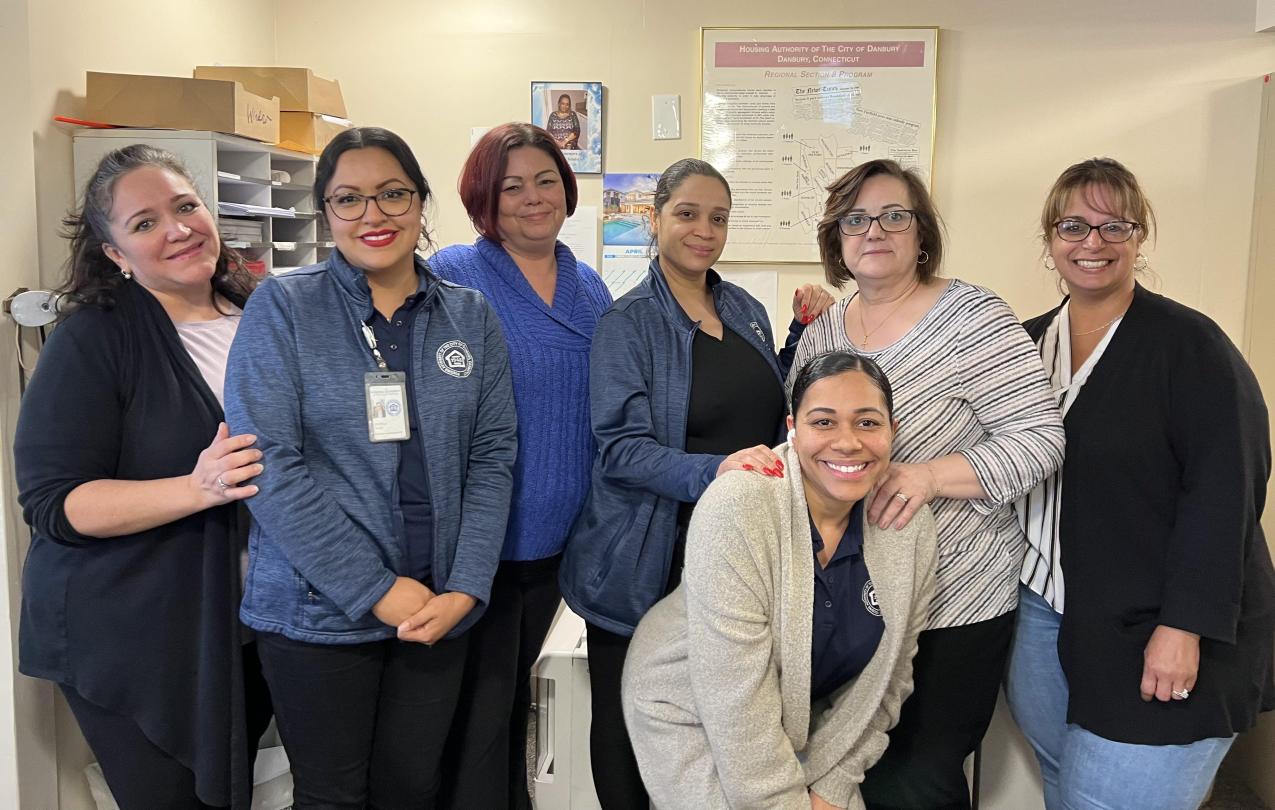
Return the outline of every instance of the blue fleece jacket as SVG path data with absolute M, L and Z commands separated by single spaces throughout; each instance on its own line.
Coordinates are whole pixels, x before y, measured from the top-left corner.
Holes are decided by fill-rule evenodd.
M 684 452 L 692 370 L 692 342 L 700 324 L 689 319 L 672 294 L 655 259 L 644 281 L 620 298 L 597 324 L 590 361 L 591 422 L 600 453 L 593 467 L 591 492 L 567 542 L 559 577 L 563 597 L 576 614 L 608 631 L 629 636 L 649 608 L 664 595 L 674 547 L 679 503 L 697 501 L 714 477 L 725 456 Z M 710 269 L 708 279 L 717 313 L 723 324 L 753 345 L 766 359 L 782 384 L 804 326 L 794 320 L 785 349 L 777 357 L 764 305 Z M 776 444 L 782 429 L 776 424 Z
M 364 374 L 378 369 L 360 330 L 374 312 L 366 278 L 335 250 L 326 262 L 266 280 L 249 300 L 229 356 L 225 390 L 226 415 L 232 434 L 253 433 L 264 456 L 259 493 L 246 501 L 255 521 L 249 539 L 250 563 L 240 618 L 251 627 L 311 643 L 350 644 L 393 637 L 396 629 L 380 623 L 370 611 L 399 575 L 407 575 L 407 556 L 398 496 L 399 442 L 370 442 L 365 403 Z M 411 407 L 418 415 L 433 509 L 433 579 L 438 592 L 459 591 L 474 596 L 480 603 L 448 635 L 460 635 L 479 618 L 487 602 L 507 521 L 516 448 L 516 421 L 505 342 L 497 318 L 480 293 L 436 279 L 418 257 L 418 271 L 431 276 L 413 327 Z
M 590 428 L 588 398 L 589 350 L 597 321 L 613 302 L 601 277 L 560 242 L 556 245 L 557 276 L 552 305 L 546 305 L 502 246 L 480 237 L 473 246 L 457 245 L 442 249 L 429 260 L 430 267 L 439 277 L 481 291 L 496 312 L 507 340 L 518 421 L 518 456 L 514 471 L 514 494 L 501 559 L 536 560 L 559 554 L 588 491 L 590 470 L 596 449 Z

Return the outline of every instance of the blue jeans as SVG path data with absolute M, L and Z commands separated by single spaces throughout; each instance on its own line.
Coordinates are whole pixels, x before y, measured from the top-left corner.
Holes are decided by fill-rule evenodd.
M 1006 685 L 1008 701 L 1015 720 L 1033 748 L 1041 768 L 1047 810 L 1138 810 L 1151 807 L 1161 810 L 1197 810 L 1235 737 L 1204 739 L 1188 745 L 1137 745 L 1107 740 L 1066 721 L 1069 688 L 1058 657 L 1057 642 L 1062 617 L 1042 597 L 1021 585 L 1019 608 Z

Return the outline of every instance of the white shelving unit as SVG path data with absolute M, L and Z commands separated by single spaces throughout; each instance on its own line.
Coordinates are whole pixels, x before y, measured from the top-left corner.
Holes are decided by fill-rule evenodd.
M 333 246 L 315 210 L 312 195 L 317 157 L 304 153 L 294 152 L 241 137 L 203 131 L 136 129 L 90 129 L 77 132 L 74 138 L 75 183 L 78 194 L 104 154 L 132 143 L 143 143 L 164 149 L 179 157 L 195 178 L 197 191 L 219 220 L 242 220 L 261 223 L 262 239 L 248 241 L 223 236 L 223 240 L 249 260 L 261 260 L 268 272 L 278 273 L 323 260 Z M 272 171 L 284 171 L 290 176 L 287 182 L 272 180 Z

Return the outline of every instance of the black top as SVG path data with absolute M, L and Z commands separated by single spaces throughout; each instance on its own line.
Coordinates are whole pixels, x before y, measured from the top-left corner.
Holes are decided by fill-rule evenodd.
M 812 518 L 810 522 L 815 574 L 812 634 L 811 700 L 816 701 L 826 697 L 859 675 L 874 655 L 884 631 L 884 623 L 863 552 L 863 502 L 859 501 L 852 509 L 846 529 L 826 568 L 819 563 L 818 555 L 825 545 Z
M 398 473 L 399 503 L 403 533 L 407 546 L 408 575 L 432 588 L 433 525 L 431 499 L 424 452 L 419 429 L 419 415 L 409 406 L 408 411 L 410 438 L 401 443 Z M 376 311 L 371 324 L 380 351 L 389 370 L 405 372 L 407 391 L 413 391 L 411 360 L 412 356 L 414 312 L 425 297 L 426 278 L 422 275 L 418 292 L 408 297 L 389 320 Z
M 1133 744 L 1185 744 L 1206 738 L 1228 736 L 1253 726 L 1259 711 L 1274 709 L 1275 574 L 1260 523 L 1271 462 L 1267 411 L 1256 380 L 1242 356 L 1218 326 L 1202 314 L 1139 286 L 1124 319 L 1065 418 L 1067 438 L 1059 532 L 1067 599 L 1059 639 L 1059 656 L 1069 684 L 1068 721 L 1108 739 Z M 1142 702 L 1139 693 L 1144 649 L 1155 627 L 1162 624 L 1201 635 L 1198 680 L 1188 700 Z M 1056 309 L 1024 324 L 1037 342 L 1057 313 Z
M 771 445 L 775 440 L 776 428 L 785 415 L 784 392 L 771 367 L 756 349 L 730 328 L 723 326 L 723 338 L 719 341 L 698 328 L 693 335 L 691 381 L 687 421 L 685 452 L 695 454 L 728 455 L 742 449 L 760 444 Z M 678 527 L 688 527 L 694 506 L 692 502 L 680 504 Z
M 251 776 L 246 757 L 239 622 L 239 556 L 246 540 L 247 519 L 237 504 L 213 508 L 142 533 L 100 540 L 76 533 L 63 512 L 66 495 L 81 484 L 98 479 L 148 480 L 189 474 L 223 418 L 222 410 L 158 301 L 135 281 L 122 286 L 114 310 L 80 307 L 52 332 L 22 403 L 14 449 L 19 498 L 33 535 L 24 570 L 19 651 L 21 672 L 65 684 L 96 705 L 131 718 L 160 749 L 194 771 L 197 795 L 206 804 L 248 807 Z

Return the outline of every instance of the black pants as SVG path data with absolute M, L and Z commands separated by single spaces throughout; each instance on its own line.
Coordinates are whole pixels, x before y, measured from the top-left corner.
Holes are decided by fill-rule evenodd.
M 526 739 L 531 701 L 530 674 L 551 625 L 560 600 L 557 577 L 561 556 L 532 561 L 502 561 L 493 580 L 489 608 L 470 631 L 464 681 L 444 758 L 444 780 L 439 806 L 464 810 L 477 808 L 531 810 L 526 774 Z
M 440 780 L 441 755 L 458 698 L 467 644 L 467 637 L 441 641 L 432 646 L 391 640 L 349 645 L 327 645 L 298 642 L 280 635 L 260 633 L 258 639 L 264 671 L 271 688 L 279 731 L 290 760 L 294 783 L 294 808 L 397 810 L 433 808 Z
M 602 810 L 649 810 L 650 800 L 643 783 L 623 718 L 621 691 L 621 676 L 631 638 L 612 633 L 595 625 L 586 623 L 591 701 L 590 751 L 592 772 L 595 788 Z M 671 593 L 680 584 L 684 558 L 686 533 L 684 527 L 678 529 L 665 594 Z
M 61 684 L 61 689 L 78 724 L 97 760 L 112 794 L 121 810 L 150 810 L 160 807 L 173 810 L 203 810 L 214 807 L 199 800 L 196 794 L 194 772 L 151 742 L 132 718 L 108 710 L 88 701 L 72 688 Z M 269 692 L 262 677 L 255 643 L 243 646 L 247 734 L 245 755 L 251 764 L 255 760 L 257 746 L 271 719 Z
M 924 631 L 918 637 L 918 652 L 914 660 L 914 691 L 903 705 L 899 723 L 889 733 L 890 742 L 883 757 L 867 772 L 860 790 L 869 810 L 969 810 L 969 789 L 963 770 L 964 761 L 980 743 L 990 723 L 1005 669 L 1015 616 L 1012 612 L 996 618 L 970 625 Z

